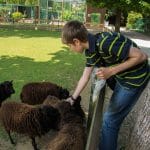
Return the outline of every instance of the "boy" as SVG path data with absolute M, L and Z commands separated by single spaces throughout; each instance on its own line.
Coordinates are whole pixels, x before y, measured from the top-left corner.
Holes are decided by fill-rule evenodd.
M 148 82 L 150 75 L 148 63 L 148 56 L 142 51 L 137 46 L 134 42 L 119 33 L 113 32 L 103 32 L 95 35 L 88 33 L 85 27 L 81 22 L 77 21 L 69 21 L 64 27 L 62 31 L 62 42 L 70 47 L 71 50 L 80 53 L 84 52 L 87 60 L 85 68 L 76 88 L 74 92 L 71 97 L 66 100 L 72 105 L 76 99 L 80 94 L 87 84 L 88 82 L 94 66 L 100 67 L 96 74 L 98 78 L 106 80 L 112 77 L 116 80 L 116 84 L 115 84 L 113 93 L 107 110 L 103 116 L 102 133 L 101 141 L 99 149 L 104 150 L 117 150 L 117 141 L 119 129 L 122 122 L 138 99 L 142 92 Z

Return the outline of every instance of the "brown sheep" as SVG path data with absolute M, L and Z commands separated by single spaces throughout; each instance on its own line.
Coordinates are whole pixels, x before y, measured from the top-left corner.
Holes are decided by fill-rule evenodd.
M 49 82 L 31 82 L 33 83 L 29 83 L 23 86 L 20 96 L 20 97 L 22 101 L 22 102 L 33 105 L 38 104 L 42 104 L 44 100 L 45 100 L 48 95 L 52 95 L 59 98 L 60 99 L 65 99 L 69 97 L 69 91 L 67 89 L 63 89 L 63 88 L 53 83 Z
M 1 107 L 1 103 L 9 97 L 12 96 L 10 95 L 15 93 L 15 91 L 13 87 L 13 81 L 5 81 L 1 83 L 0 84 L 0 105 Z
M 46 100 L 45 100 L 43 104 L 48 105 L 50 105 L 58 109 L 61 115 L 60 128 L 59 132 L 57 134 L 48 144 L 47 149 L 50 150 L 84 150 L 85 145 L 86 141 L 86 134 L 84 124 L 83 126 L 85 119 L 85 115 L 80 105 L 81 97 L 78 97 L 73 106 L 71 106 L 68 102 L 62 101 L 54 97 L 50 96 L 48 96 Z
M 62 101 L 54 96 L 49 95 L 44 101 L 43 104 L 45 105 L 49 105 L 54 107 L 58 109 L 61 115 L 61 125 L 68 123 L 71 121 L 72 122 L 72 119 L 73 117 L 77 119 L 73 121 L 74 123 L 76 120 L 76 123 L 85 123 L 85 114 L 82 108 L 81 107 L 80 103 L 81 99 L 81 96 L 78 97 L 75 102 L 73 106 L 69 105 L 71 104 L 65 101 Z
M 15 144 L 11 136 L 10 132 L 16 132 L 21 134 L 25 134 L 29 136 L 32 140 L 32 144 L 34 148 L 34 150 L 38 150 L 37 145 L 35 141 L 35 137 L 38 136 L 40 137 L 46 133 L 51 129 L 57 129 L 58 131 L 58 126 L 60 119 L 60 114 L 57 109 L 52 107 L 53 106 L 40 105 L 42 106 L 36 106 L 36 107 L 26 104 L 14 102 L 4 102 L 1 107 L 0 110 L 0 118 L 1 122 L 9 136 L 10 140 L 12 144 Z
M 72 123 L 68 123 L 64 125 L 59 132 L 55 135 L 54 139 L 53 139 L 49 142 L 47 146 L 47 150 L 84 150 L 85 148 L 86 141 L 84 140 L 86 139 L 85 134 L 86 136 L 85 132 L 85 128 L 82 124 Z
M 44 100 L 43 104 L 46 105 L 50 105 L 54 107 L 58 107 L 56 106 L 60 103 L 62 103 L 60 99 L 54 96 L 50 95 L 49 94 L 45 100 Z

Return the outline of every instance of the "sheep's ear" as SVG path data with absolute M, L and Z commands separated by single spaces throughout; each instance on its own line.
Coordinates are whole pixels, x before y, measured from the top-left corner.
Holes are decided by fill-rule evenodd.
M 68 89 L 65 88 L 64 90 L 63 88 L 63 92 L 67 93 L 69 97 L 69 93 Z
M 81 96 L 78 96 L 77 99 L 80 103 L 81 100 Z
M 12 83 L 13 83 L 13 80 L 9 81 Z
M 60 86 L 59 89 L 61 91 L 64 89 Z

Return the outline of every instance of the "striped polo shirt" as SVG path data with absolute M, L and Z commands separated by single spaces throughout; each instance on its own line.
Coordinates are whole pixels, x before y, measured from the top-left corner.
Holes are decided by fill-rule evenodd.
M 94 66 L 101 67 L 99 66 L 104 66 L 108 67 L 110 66 L 114 66 L 123 62 L 127 60 L 128 58 L 129 51 L 131 46 L 135 47 L 139 47 L 135 43 L 128 38 L 119 33 L 115 32 L 102 32 L 95 35 L 89 33 L 88 36 L 89 45 L 89 49 L 85 50 L 86 61 L 86 65 L 87 67 Z M 148 64 L 148 60 L 145 61 L 131 68 L 121 72 L 115 75 L 115 79 L 122 85 L 126 87 L 138 87 L 142 85 L 149 79 L 150 75 L 150 68 Z

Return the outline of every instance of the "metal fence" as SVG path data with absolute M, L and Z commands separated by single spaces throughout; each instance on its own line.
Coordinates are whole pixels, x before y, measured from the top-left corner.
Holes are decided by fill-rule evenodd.
M 85 20 L 85 13 L 86 8 L 85 1 L 74 1 L 70 0 L 70 1 L 63 0 L 59 1 L 49 0 L 39 0 L 37 5 L 29 5 L 9 4 L 0 4 L 0 23 L 2 24 L 7 23 L 29 23 L 48 24 L 55 21 L 53 20 L 59 20 L 59 22 L 66 21 L 73 19 L 79 20 L 84 22 Z M 17 14 L 14 15 L 19 18 L 17 18 L 17 19 L 12 16 L 14 16 L 13 14 L 18 12 L 21 13 L 20 16 L 17 16 Z

